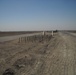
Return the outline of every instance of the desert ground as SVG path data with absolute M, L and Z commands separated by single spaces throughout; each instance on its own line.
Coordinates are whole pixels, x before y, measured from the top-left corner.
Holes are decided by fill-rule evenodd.
M 76 33 L 70 32 L 65 32 L 61 31 L 59 32 L 53 34 L 55 35 L 51 36 L 51 33 L 49 33 L 45 36 L 40 36 L 34 37 L 36 38 L 31 37 L 31 40 L 19 42 L 19 39 L 11 40 L 13 41 L 1 42 L 0 45 L 0 75 L 76 75 Z

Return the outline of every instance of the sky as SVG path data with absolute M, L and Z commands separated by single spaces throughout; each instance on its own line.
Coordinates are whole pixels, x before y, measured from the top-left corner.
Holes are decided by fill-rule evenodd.
M 27 31 L 42 30 L 76 30 L 76 0 L 0 0 L 0 31 Z

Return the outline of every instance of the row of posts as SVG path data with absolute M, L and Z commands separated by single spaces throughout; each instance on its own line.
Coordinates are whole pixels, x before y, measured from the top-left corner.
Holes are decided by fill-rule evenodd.
M 19 38 L 19 39 L 18 43 L 25 42 L 25 43 L 30 41 L 33 42 L 40 41 L 40 42 L 44 40 L 48 41 L 52 38 L 50 37 L 53 36 L 53 30 L 51 34 L 52 35 L 46 35 L 44 31 L 43 30 L 42 35 L 40 35 L 28 36 Z

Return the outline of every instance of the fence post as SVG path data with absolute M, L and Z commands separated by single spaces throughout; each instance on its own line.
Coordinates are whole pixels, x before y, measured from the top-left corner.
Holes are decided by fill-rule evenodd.
M 24 37 L 25 43 L 26 41 L 26 37 Z
M 53 35 L 53 30 L 52 32 L 52 37 Z
M 44 37 L 45 33 L 44 30 L 42 34 Z
M 20 42 L 20 37 L 18 42 L 19 44 Z

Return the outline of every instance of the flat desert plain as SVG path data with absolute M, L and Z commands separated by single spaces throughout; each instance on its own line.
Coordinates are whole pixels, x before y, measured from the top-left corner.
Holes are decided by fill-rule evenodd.
M 37 38 L 36 40 L 24 42 L 25 41 L 19 42 L 18 41 L 18 40 L 19 39 L 6 42 L 1 42 L 0 45 L 0 75 L 76 75 L 76 33 L 66 32 L 57 32 L 56 34 L 55 32 L 53 36 L 51 36 L 51 33 L 48 34 L 49 36 L 45 38 L 43 36 L 43 39 L 39 39 Z

